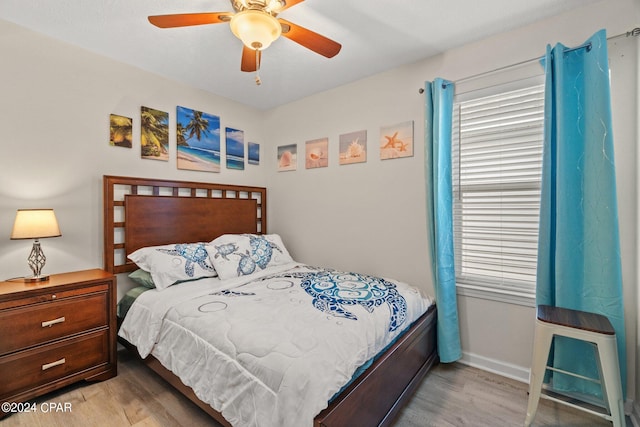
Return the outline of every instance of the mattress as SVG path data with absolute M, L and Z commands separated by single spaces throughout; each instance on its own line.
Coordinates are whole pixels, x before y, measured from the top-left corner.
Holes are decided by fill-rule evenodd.
M 230 279 L 208 278 L 173 286 L 161 291 L 154 290 L 138 294 L 122 324 L 119 335 L 136 346 L 142 357 L 151 354 L 192 388 L 200 400 L 209 404 L 235 426 L 311 426 L 315 415 L 327 406 L 329 400 L 349 382 L 360 367 L 368 363 L 398 337 L 433 304 L 433 300 L 421 294 L 418 289 L 397 281 L 292 263 L 265 269 L 255 274 Z

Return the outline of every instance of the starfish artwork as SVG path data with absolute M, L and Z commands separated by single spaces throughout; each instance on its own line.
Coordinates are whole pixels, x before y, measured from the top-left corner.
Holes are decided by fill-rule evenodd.
M 406 122 L 391 126 L 381 128 L 380 151 L 380 159 L 389 159 L 413 156 L 413 121 Z
M 398 132 L 396 132 L 391 136 L 384 136 L 387 140 L 387 142 L 383 149 L 390 148 L 396 148 L 397 143 L 398 144 L 403 144 L 402 141 L 399 141 L 395 138 L 397 138 Z

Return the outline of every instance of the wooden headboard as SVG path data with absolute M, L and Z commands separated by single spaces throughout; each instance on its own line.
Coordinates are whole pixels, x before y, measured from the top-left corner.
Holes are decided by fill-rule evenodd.
M 104 237 L 104 269 L 113 273 L 122 273 L 136 270 L 136 265 L 125 256 L 142 247 L 177 243 L 206 242 L 226 233 L 249 233 L 266 234 L 266 188 L 233 185 L 113 176 L 104 175 L 103 179 Z

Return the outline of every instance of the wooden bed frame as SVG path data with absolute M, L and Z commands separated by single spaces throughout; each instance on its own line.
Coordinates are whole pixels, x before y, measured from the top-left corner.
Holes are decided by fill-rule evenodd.
M 141 247 L 183 242 L 210 241 L 224 233 L 250 233 L 267 234 L 266 212 L 266 188 L 220 184 L 110 176 L 103 176 L 104 212 L 104 248 L 105 270 L 114 273 L 130 272 L 138 268 L 125 255 Z M 314 427 L 361 426 L 387 426 L 391 424 L 405 402 L 409 399 L 428 371 L 438 360 L 436 348 L 436 309 L 433 305 L 414 325 L 338 396 L 314 420 Z M 153 356 L 148 356 L 143 362 L 225 427 L 230 425 L 219 412 L 197 398 L 192 390 L 175 375 L 164 367 Z M 123 342 L 128 348 L 136 350 L 131 344 Z

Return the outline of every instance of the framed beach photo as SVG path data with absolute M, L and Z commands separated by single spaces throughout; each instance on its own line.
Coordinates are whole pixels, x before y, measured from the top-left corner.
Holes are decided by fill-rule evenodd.
M 177 168 L 179 169 L 214 172 L 220 172 L 220 118 L 217 116 L 183 107 L 177 106 L 176 128 L 177 148 Z
M 244 131 L 228 127 L 226 127 L 225 130 L 226 152 L 226 164 L 228 169 L 243 170 L 245 165 L 244 150 Z
M 278 171 L 291 171 L 296 170 L 297 166 L 297 146 L 298 145 L 294 144 L 289 145 L 279 146 L 277 150 Z
M 366 162 L 367 158 L 367 134 L 366 130 L 358 131 L 340 135 L 339 140 L 339 164 L 343 165 Z
M 390 159 L 408 157 L 413 156 L 413 121 L 409 121 L 389 126 L 381 127 L 380 136 L 380 159 Z
M 169 161 L 169 131 L 168 127 L 169 113 L 143 106 L 141 108 L 141 158 L 165 161 Z
M 248 150 L 247 148 L 248 156 L 248 163 L 252 165 L 259 165 L 260 161 L 260 146 L 258 143 L 252 142 L 248 142 Z
M 110 114 L 110 145 L 115 146 L 128 148 L 132 148 L 132 118 L 113 114 Z

